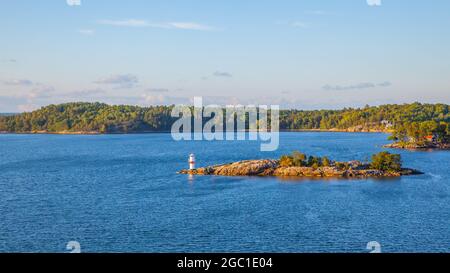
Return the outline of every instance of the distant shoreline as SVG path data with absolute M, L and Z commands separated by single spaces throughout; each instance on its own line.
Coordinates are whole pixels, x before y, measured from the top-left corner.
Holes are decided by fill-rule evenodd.
M 28 132 L 14 132 L 0 131 L 0 134 L 6 135 L 10 134 L 11 135 L 122 135 L 145 134 L 156 134 L 154 133 L 168 134 L 172 131 L 152 131 L 130 132 L 112 132 L 102 133 L 94 131 L 88 132 L 48 132 L 44 131 Z M 392 133 L 388 131 L 378 130 L 360 131 L 356 131 L 341 129 L 288 129 L 290 130 L 284 129 L 286 130 L 280 130 L 277 132 L 284 133 L 284 132 L 301 133 L 315 132 L 322 133 L 383 133 L 387 134 Z M 247 130 L 245 131 L 241 131 L 246 133 L 252 131 Z

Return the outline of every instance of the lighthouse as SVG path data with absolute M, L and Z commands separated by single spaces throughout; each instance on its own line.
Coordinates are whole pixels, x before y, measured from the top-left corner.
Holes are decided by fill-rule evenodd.
M 194 154 L 190 154 L 189 159 L 189 166 L 190 170 L 194 170 L 195 168 L 195 156 Z

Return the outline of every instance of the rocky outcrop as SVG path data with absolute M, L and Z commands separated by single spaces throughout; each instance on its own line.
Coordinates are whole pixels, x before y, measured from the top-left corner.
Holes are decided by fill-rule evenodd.
M 387 148 L 399 149 L 416 150 L 450 150 L 450 143 L 428 143 L 420 144 L 412 142 L 397 142 L 391 144 L 385 145 L 382 147 Z
M 249 161 L 244 161 L 226 164 L 206 167 L 193 170 L 184 170 L 179 173 L 185 174 L 206 175 L 236 176 L 250 176 L 267 175 L 271 175 L 274 170 L 278 167 L 278 161 L 274 160 L 247 160 Z
M 290 177 L 330 177 L 353 178 L 384 177 L 397 177 L 405 175 L 423 174 L 421 172 L 410 169 L 403 169 L 397 172 L 389 172 L 371 169 L 368 165 L 365 165 L 357 161 L 348 162 L 349 169 L 340 169 L 335 166 L 314 168 L 310 167 L 283 167 L 279 166 L 279 161 L 267 159 L 268 160 L 251 160 L 243 161 L 220 165 L 206 167 L 193 170 L 183 170 L 178 173 L 182 174 L 199 175 L 238 176 L 267 176 Z

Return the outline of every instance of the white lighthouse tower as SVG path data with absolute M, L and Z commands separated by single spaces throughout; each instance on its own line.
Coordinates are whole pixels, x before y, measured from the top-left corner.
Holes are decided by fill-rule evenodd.
M 194 170 L 195 168 L 195 156 L 194 154 L 190 154 L 189 159 L 189 166 L 190 170 Z

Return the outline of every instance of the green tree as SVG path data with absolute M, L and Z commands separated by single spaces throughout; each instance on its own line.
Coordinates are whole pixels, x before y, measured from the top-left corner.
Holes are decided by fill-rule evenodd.
M 384 151 L 379 153 L 372 156 L 372 161 L 370 165 L 373 169 L 384 171 L 400 171 L 402 167 L 401 156 L 398 154 L 392 154 L 388 152 Z
M 328 157 L 323 157 L 322 160 L 322 166 L 327 167 L 329 167 L 331 164 L 330 159 L 329 161 Z
M 300 152 L 296 151 L 295 150 L 292 154 L 293 164 L 294 166 L 301 167 L 306 165 L 305 161 L 307 157 L 306 156 L 306 155 Z
M 282 167 L 291 167 L 295 164 L 293 162 L 293 158 L 291 156 L 283 155 L 280 159 L 279 165 Z
M 441 122 L 436 128 L 433 133 L 436 135 L 438 143 L 439 142 L 446 142 L 448 137 L 447 134 L 448 134 L 447 132 L 448 128 L 448 124 Z
M 321 160 L 323 160 L 319 157 L 309 156 L 308 158 L 307 165 L 311 167 L 316 164 L 316 165 L 321 166 Z
M 349 169 L 349 167 L 348 163 L 342 162 L 336 162 L 335 164 L 336 168 L 338 168 L 340 170 L 345 170 Z

